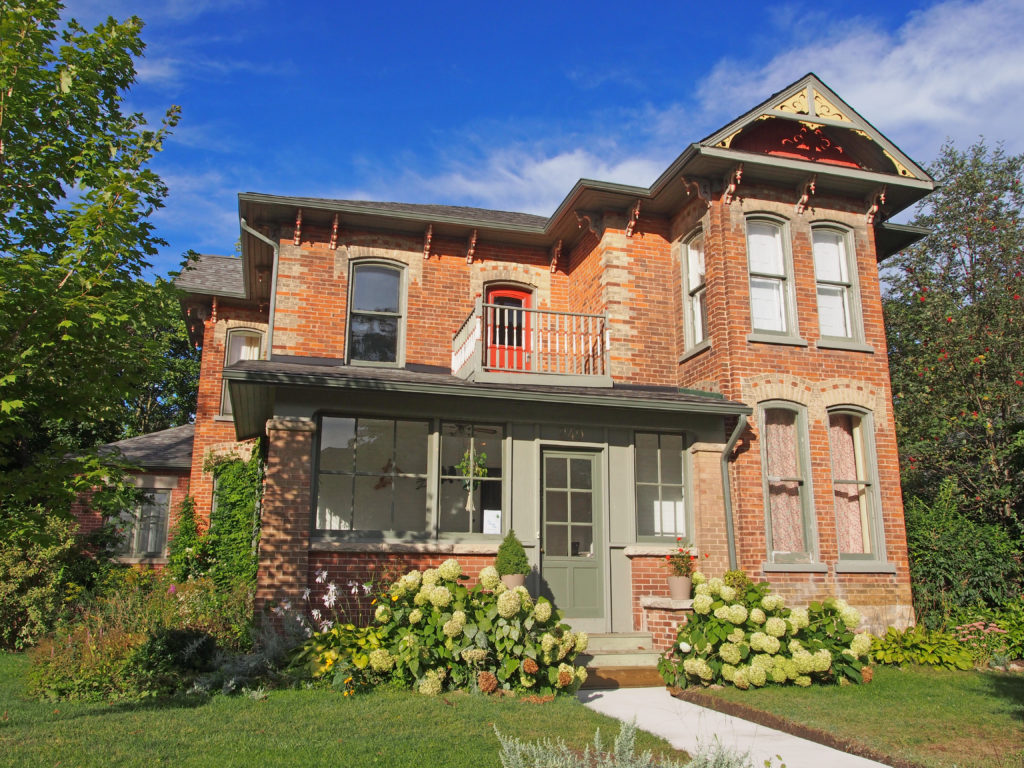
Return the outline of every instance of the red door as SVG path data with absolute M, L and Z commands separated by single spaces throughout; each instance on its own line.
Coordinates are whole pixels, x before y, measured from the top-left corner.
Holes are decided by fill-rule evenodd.
M 496 370 L 519 371 L 529 370 L 530 325 L 529 312 L 531 295 L 526 291 L 510 288 L 488 288 L 486 296 L 485 321 L 487 329 L 488 351 L 487 358 L 489 368 Z

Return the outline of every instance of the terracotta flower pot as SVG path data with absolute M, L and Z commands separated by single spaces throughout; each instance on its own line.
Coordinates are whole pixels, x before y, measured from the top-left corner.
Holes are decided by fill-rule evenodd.
M 669 576 L 668 581 L 670 596 L 672 600 L 685 600 L 690 599 L 691 595 L 692 581 L 690 576 Z
M 525 585 L 525 574 L 507 574 L 500 577 L 505 586 L 510 589 Z

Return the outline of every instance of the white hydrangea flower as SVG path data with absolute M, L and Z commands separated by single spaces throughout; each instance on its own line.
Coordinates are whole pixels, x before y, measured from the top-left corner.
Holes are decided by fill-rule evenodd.
M 414 591 L 419 589 L 422 579 L 422 574 L 417 570 L 413 570 L 402 576 L 402 581 L 409 591 Z
M 809 616 L 807 608 L 796 608 L 791 610 L 789 617 L 789 620 L 796 629 L 806 628 L 809 624 Z
M 544 633 L 541 638 L 541 646 L 544 653 L 550 654 L 557 644 L 557 639 L 551 633 Z
M 410 625 L 414 625 L 419 623 L 422 619 L 423 615 L 420 609 L 416 608 L 411 611 L 408 616 L 408 620 Z
M 585 631 L 576 633 L 574 645 L 576 652 L 581 653 L 587 650 L 589 640 L 589 636 Z
M 419 682 L 418 689 L 421 694 L 428 695 L 437 695 L 441 693 L 442 687 L 441 679 L 436 671 L 430 669 Z
M 690 652 L 692 650 L 692 646 L 688 643 L 684 641 L 678 642 L 678 647 L 681 653 L 685 654 Z
M 705 615 L 710 612 L 713 601 L 712 597 L 706 594 L 702 594 L 696 596 L 693 600 L 692 606 L 695 613 Z
M 481 570 L 479 577 L 479 581 L 482 587 L 487 590 L 492 590 L 500 583 L 500 577 L 497 570 L 494 566 L 487 566 Z
M 466 621 L 466 614 L 462 611 L 455 611 L 450 619 L 444 624 L 442 629 L 445 635 L 453 638 L 462 634 Z
M 431 604 L 438 608 L 444 608 L 451 604 L 452 598 L 452 594 L 448 588 L 441 585 L 433 587 L 430 592 L 429 597 Z
M 711 591 L 711 595 L 719 595 L 724 583 L 722 579 L 718 577 L 713 577 L 708 580 L 707 583 Z
M 497 603 L 498 612 L 500 616 L 507 619 L 516 615 L 519 611 L 521 607 L 521 598 L 518 592 L 514 591 L 506 591 L 499 595 Z
M 744 690 L 748 689 L 750 686 L 748 675 L 748 667 L 741 667 L 735 671 L 732 682 L 738 688 Z
M 695 571 L 691 576 L 691 583 L 694 587 L 703 585 L 707 582 L 707 577 L 703 573 L 699 571 Z
M 438 568 L 438 573 L 441 579 L 452 581 L 457 580 L 462 573 L 462 568 L 460 564 L 457 560 L 452 558 L 444 561 Z
M 752 686 L 759 687 L 764 686 L 767 681 L 766 671 L 760 667 L 750 666 L 747 671 L 747 678 Z
M 722 665 L 721 672 L 722 676 L 724 680 L 728 682 L 732 682 L 737 668 L 733 665 L 727 663 Z
M 576 676 L 578 681 L 581 685 L 586 682 L 588 677 L 588 673 L 587 669 L 583 666 L 576 667 Z
M 428 585 L 424 585 L 416 594 L 413 601 L 416 606 L 421 607 L 430 602 L 430 596 L 433 588 Z
M 720 596 L 724 601 L 729 602 L 733 601 L 736 597 L 736 590 L 732 587 L 728 585 L 724 585 L 720 591 Z
M 737 603 L 730 606 L 728 620 L 732 623 L 737 625 L 745 622 L 748 616 L 748 612 L 745 606 Z
M 729 621 L 729 606 L 723 606 L 720 606 L 714 610 L 714 616 L 721 621 Z
M 805 675 L 816 670 L 816 663 L 813 655 L 802 649 L 793 655 L 793 661 L 799 674 Z
M 818 650 L 813 654 L 814 664 L 814 671 L 821 672 L 827 672 L 831 666 L 832 662 L 832 657 L 829 651 L 823 648 Z
M 754 656 L 750 663 L 751 668 L 757 668 L 768 671 L 774 668 L 775 664 L 775 657 L 768 653 L 761 653 Z
M 741 652 L 739 646 L 733 643 L 727 643 L 722 644 L 719 648 L 718 653 L 720 657 L 723 661 L 733 665 L 739 665 L 741 658 Z
M 787 628 L 786 623 L 783 619 L 776 617 L 771 617 L 766 620 L 765 627 L 765 632 L 768 634 L 777 638 L 783 637 L 786 633 Z
M 836 602 L 839 610 L 840 617 L 847 629 L 854 630 L 860 625 L 862 617 L 859 611 L 841 600 Z
M 386 649 L 379 648 L 370 652 L 369 657 L 370 666 L 376 671 L 380 672 L 389 671 L 394 665 L 394 659 Z
M 764 633 L 759 631 L 752 633 L 749 642 L 751 649 L 758 651 L 765 651 L 765 643 L 769 637 Z
M 860 633 L 855 635 L 851 643 L 850 650 L 852 654 L 855 658 L 862 658 L 869 652 L 872 644 L 872 639 L 870 634 L 866 633 Z
M 799 675 L 794 679 L 794 683 L 798 686 L 805 687 L 809 687 L 812 683 L 811 678 L 807 675 Z
M 533 606 L 533 602 L 528 589 L 524 586 L 515 586 L 515 591 L 520 595 L 522 608 L 526 610 L 531 610 Z
M 425 586 L 432 586 L 436 585 L 439 578 L 438 570 L 433 568 L 425 570 L 422 574 L 422 584 Z
M 760 608 L 754 607 L 750 612 L 750 618 L 753 623 L 758 624 L 764 624 L 767 618 L 765 612 Z
M 775 594 L 768 594 L 763 597 L 761 601 L 761 607 L 766 611 L 773 611 L 782 609 L 785 605 L 784 600 L 781 595 Z
M 771 636 L 767 636 L 763 644 L 763 650 L 769 654 L 777 654 L 781 648 L 781 642 L 778 638 Z
M 545 600 L 542 600 L 537 602 L 534 608 L 534 618 L 541 623 L 547 622 L 551 618 L 552 612 L 552 607 L 551 603 Z
M 695 596 L 700 595 L 711 595 L 711 590 L 710 586 L 706 583 L 700 583 L 695 586 L 693 591 Z
M 734 643 L 742 643 L 746 636 L 744 629 L 738 627 L 731 632 L 727 636 L 727 641 Z
M 386 623 L 391 620 L 392 613 L 390 607 L 386 605 L 379 605 L 375 611 L 375 620 L 379 623 Z

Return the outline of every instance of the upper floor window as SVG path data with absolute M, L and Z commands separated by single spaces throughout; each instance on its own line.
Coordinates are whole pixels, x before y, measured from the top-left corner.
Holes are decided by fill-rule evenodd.
M 119 529 L 121 536 L 119 551 L 121 555 L 128 557 L 159 557 L 163 555 L 167 542 L 168 523 L 170 504 L 170 490 L 147 489 L 143 491 L 140 501 L 135 508 L 122 514 Z
M 228 329 L 225 345 L 225 367 L 237 362 L 245 360 L 257 360 L 260 356 L 263 336 L 261 332 L 249 329 Z M 232 408 L 227 385 L 222 385 L 222 393 L 221 414 L 226 415 L 232 415 Z
M 869 436 L 871 420 L 869 414 L 846 411 L 829 411 L 829 436 L 839 558 L 862 559 L 875 559 L 879 557 L 877 542 L 878 528 L 874 499 L 875 479 L 875 465 Z
M 403 311 L 402 271 L 397 268 L 375 263 L 353 265 L 352 272 L 348 325 L 348 360 L 392 364 L 401 364 Z
M 707 323 L 707 308 L 704 239 L 703 234 L 698 234 L 686 244 L 686 264 L 684 272 L 686 279 L 684 301 L 686 306 L 685 310 L 686 342 L 687 349 L 706 340 L 708 336 Z
M 689 541 L 688 519 L 685 500 L 684 467 L 685 460 L 683 435 L 636 432 L 634 445 L 636 489 L 636 532 L 638 538 L 671 537 L 674 541 L 678 536 Z
M 852 272 L 847 246 L 848 238 L 844 232 L 829 228 L 815 228 L 812 232 L 813 251 L 817 292 L 817 300 L 820 334 L 824 337 L 851 339 L 857 335 Z
M 807 467 L 809 463 L 806 416 L 802 407 L 786 403 L 769 403 L 761 406 L 761 420 L 762 466 L 768 523 L 768 548 L 772 562 L 810 562 L 812 550 L 811 499 Z
M 795 334 L 795 324 L 787 266 L 787 259 L 783 241 L 784 227 L 776 222 L 756 219 L 747 221 L 747 242 L 749 269 L 752 330 L 780 334 Z

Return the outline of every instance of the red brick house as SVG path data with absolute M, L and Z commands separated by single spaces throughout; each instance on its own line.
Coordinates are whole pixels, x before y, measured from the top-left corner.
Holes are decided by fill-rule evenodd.
M 664 556 L 680 537 L 700 553 L 706 573 L 741 568 L 756 579 L 767 579 L 796 604 L 835 593 L 861 609 L 870 627 L 909 623 L 913 617 L 877 262 L 921 237 L 921 231 L 885 221 L 932 190 L 932 178 L 813 75 L 808 75 L 705 139 L 688 146 L 649 188 L 581 179 L 550 217 L 460 207 L 240 194 L 241 258 L 206 256 L 177 279 L 203 355 L 190 484 L 199 515 L 209 514 L 212 478 L 202 470 L 206 454 L 258 436 L 264 438 L 267 465 L 257 602 L 297 596 L 320 568 L 339 581 L 458 559 L 471 575 L 490 562 L 505 531 L 515 528 L 533 564 L 530 589 L 551 596 L 575 626 L 599 632 L 656 629 L 682 606 L 668 602 Z

